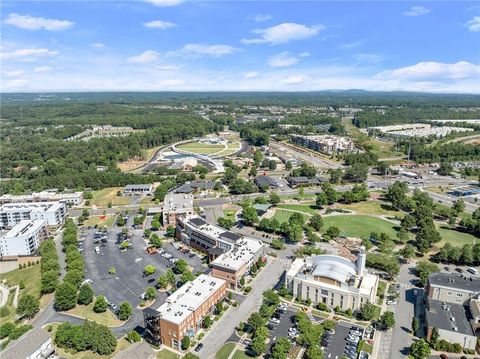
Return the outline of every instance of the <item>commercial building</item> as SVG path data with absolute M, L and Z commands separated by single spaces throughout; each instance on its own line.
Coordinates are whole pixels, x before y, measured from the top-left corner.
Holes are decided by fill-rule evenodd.
M 243 238 L 236 243 L 233 249 L 218 256 L 215 260 L 211 262 L 212 272 L 213 276 L 224 279 L 228 284 L 228 288 L 233 289 L 237 289 L 241 277 L 242 277 L 249 272 L 253 264 L 257 262 L 261 257 L 264 261 L 264 247 L 261 241 L 248 238 Z
M 356 147 L 354 142 L 351 138 L 331 135 L 314 135 L 310 136 L 296 135 L 292 135 L 291 138 L 292 142 L 298 145 L 306 147 L 315 151 L 321 152 L 327 154 L 331 154 L 339 152 L 361 152 L 361 150 Z
M 52 344 L 51 335 L 41 328 L 36 328 L 23 334 L 19 339 L 15 341 L 4 350 L 0 352 L 0 357 L 3 359 L 41 359 L 48 358 L 55 353 L 55 349 Z
M 378 276 L 368 273 L 365 268 L 366 256 L 363 246 L 359 251 L 356 265 L 347 259 L 339 256 L 331 255 L 322 255 L 296 259 L 292 264 L 286 275 L 286 287 L 292 292 L 294 296 L 305 300 L 309 299 L 314 303 L 323 303 L 332 308 L 337 306 L 344 310 L 350 309 L 357 310 L 366 302 L 375 302 L 377 289 L 379 280 Z
M 181 350 L 181 341 L 186 336 L 193 338 L 202 327 L 204 318 L 212 313 L 216 304 L 225 297 L 227 284 L 225 280 L 202 274 L 191 282 L 185 284 L 168 297 L 162 305 L 156 309 L 148 308 L 143 311 L 144 317 L 144 323 L 147 340 L 156 345 L 162 344 L 177 350 Z
M 23 220 L 37 220 L 46 219 L 49 227 L 57 227 L 63 224 L 67 215 L 67 207 L 65 202 L 33 202 L 31 203 L 13 203 L 5 204 L 0 207 L 0 228 L 10 228 L 14 226 L 19 222 Z
M 125 195 L 130 196 L 134 195 L 139 196 L 151 195 L 153 191 L 153 185 L 151 184 L 133 184 L 125 186 L 123 193 Z
M 185 183 L 174 190 L 173 192 L 178 193 L 195 193 L 197 192 L 209 190 L 213 190 L 215 186 L 215 182 L 213 181 L 191 181 Z
M 68 205 L 72 205 L 76 206 L 81 204 L 84 199 L 83 192 L 63 193 L 58 193 L 54 191 L 44 191 L 40 192 L 34 192 L 30 194 L 20 195 L 15 195 L 7 194 L 0 196 L 0 204 L 13 203 L 21 203 L 42 202 L 46 202 L 63 201 Z
M 41 219 L 37 220 L 23 220 L 17 223 L 14 227 L 4 234 L 0 235 L 0 256 L 6 256 L 29 255 L 33 254 L 40 245 L 48 236 L 48 224 L 46 219 Z
M 173 193 L 168 193 L 165 197 L 164 201 L 163 212 L 163 223 L 165 227 L 169 225 L 175 226 L 179 216 L 191 216 L 194 214 L 193 203 L 193 197 L 191 194 Z
M 480 294 L 480 277 L 460 275 L 448 273 L 434 273 L 429 277 L 426 289 L 427 293 L 427 302 L 425 315 L 427 328 L 427 339 L 430 339 L 434 328 L 438 329 L 439 337 L 452 343 L 458 343 L 464 348 L 471 349 L 475 349 L 477 342 L 477 338 L 480 322 L 480 310 L 478 302 L 478 298 Z
M 327 182 L 327 179 L 319 177 L 320 178 L 309 178 L 302 176 L 298 176 L 300 177 L 289 177 L 287 180 L 291 188 L 305 187 L 308 186 L 317 186 L 324 182 Z
M 367 129 L 370 131 L 379 131 L 382 135 L 391 137 L 404 138 L 415 137 L 419 138 L 432 136 L 438 138 L 442 138 L 449 134 L 453 132 L 470 132 L 475 130 L 472 128 L 459 127 L 443 126 L 432 126 L 429 124 L 418 123 L 409 124 L 386 126 L 381 126 L 371 127 Z

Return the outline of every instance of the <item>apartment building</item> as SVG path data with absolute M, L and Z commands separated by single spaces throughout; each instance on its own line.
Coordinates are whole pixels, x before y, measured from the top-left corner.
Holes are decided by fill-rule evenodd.
M 19 222 L 23 220 L 37 220 L 46 219 L 49 227 L 57 227 L 62 225 L 65 221 L 67 214 L 67 207 L 66 203 L 62 201 L 63 202 L 43 202 L 21 203 L 11 203 L 5 204 L 0 207 L 0 228 L 10 228 L 14 226 Z
M 144 317 L 144 323 L 147 340 L 156 345 L 162 344 L 177 350 L 181 350 L 181 341 L 186 336 L 193 338 L 202 327 L 204 318 L 213 312 L 216 304 L 226 296 L 226 290 L 227 284 L 225 280 L 202 274 L 194 280 L 185 284 L 168 297 L 162 305 L 156 309 L 148 308 L 143 311 Z
M 356 147 L 354 142 L 351 138 L 331 135 L 314 135 L 310 136 L 296 135 L 292 135 L 291 138 L 292 142 L 300 146 L 306 147 L 315 151 L 321 152 L 327 154 L 331 154 L 339 152 L 361 152 L 361 150 Z
M 123 193 L 124 195 L 129 196 L 138 196 L 151 195 L 153 192 L 153 185 L 151 184 L 132 184 L 125 186 Z
M 241 240 L 243 236 L 236 234 L 216 225 L 208 223 L 202 218 L 199 216 L 184 217 L 177 218 L 176 235 L 177 238 L 186 244 L 209 255 L 210 260 L 213 260 L 225 252 L 232 250 L 235 244 Z
M 189 194 L 177 193 L 168 193 L 165 197 L 164 201 L 163 212 L 163 223 L 165 227 L 171 225 L 175 226 L 179 216 L 191 216 L 194 214 L 193 201 L 193 195 Z
M 12 343 L 4 350 L 0 352 L 0 357 L 3 359 L 43 359 L 52 357 L 55 353 L 55 348 L 52 342 L 51 334 L 41 328 L 36 328 L 25 333 L 17 340 Z
M 233 249 L 219 256 L 211 262 L 212 274 L 215 277 L 223 279 L 227 282 L 229 289 L 237 289 L 241 277 L 242 277 L 249 272 L 253 264 L 257 262 L 259 258 L 266 259 L 264 256 L 264 244 L 260 241 L 248 238 L 243 238 L 235 244 Z
M 63 193 L 58 193 L 54 191 L 43 191 L 41 192 L 34 192 L 30 194 L 20 195 L 15 195 L 7 194 L 0 196 L 0 204 L 13 203 L 21 203 L 42 202 L 46 202 L 63 201 L 68 205 L 72 205 L 76 206 L 81 204 L 83 202 L 84 198 L 83 192 Z
M 365 269 L 366 256 L 364 248 L 360 248 L 356 264 L 345 258 L 333 255 L 322 255 L 296 259 L 292 264 L 286 275 L 285 282 L 287 288 L 292 292 L 294 296 L 305 300 L 309 299 L 314 303 L 323 303 L 332 308 L 337 306 L 344 310 L 350 309 L 357 310 L 366 302 L 375 302 L 377 289 L 379 280 L 378 276 L 368 273 Z
M 46 219 L 41 219 L 37 220 L 23 220 L 19 222 L 11 229 L 7 232 L 0 235 L 0 256 L 32 255 L 44 240 L 48 238 L 48 224 Z

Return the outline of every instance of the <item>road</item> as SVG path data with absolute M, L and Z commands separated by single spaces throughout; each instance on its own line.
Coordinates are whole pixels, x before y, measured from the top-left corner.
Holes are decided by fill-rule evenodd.
M 424 191 L 435 201 L 441 203 L 450 207 L 454 204 L 452 203 L 457 200 L 457 198 L 453 198 L 447 195 L 429 191 Z M 478 205 L 465 201 L 465 212 L 471 214 L 477 209 L 479 208 L 479 205 Z
M 253 289 L 244 301 L 238 307 L 229 309 L 215 325 L 211 329 L 202 341 L 204 347 L 199 351 L 198 355 L 203 359 L 207 359 L 214 358 L 216 353 L 234 332 L 239 323 L 247 320 L 250 314 L 261 307 L 263 292 L 274 287 L 288 266 L 286 263 L 275 259 L 269 258 L 269 263 L 262 271 L 255 280 L 252 286 Z

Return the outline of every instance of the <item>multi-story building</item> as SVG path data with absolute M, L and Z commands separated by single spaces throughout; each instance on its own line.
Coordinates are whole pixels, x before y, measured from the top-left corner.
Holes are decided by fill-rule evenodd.
M 129 185 L 126 185 L 124 189 L 123 194 L 127 196 L 133 196 L 131 195 L 140 196 L 151 195 L 153 191 L 153 185 L 151 184 L 133 184 Z
M 209 255 L 210 260 L 213 260 L 223 253 L 232 250 L 237 242 L 241 241 L 243 236 L 236 234 L 218 226 L 208 223 L 202 218 L 199 216 L 184 217 L 177 218 L 176 235 L 177 238 L 186 244 Z
M 76 206 L 81 204 L 84 199 L 83 192 L 63 193 L 59 193 L 52 191 L 44 191 L 40 192 L 34 192 L 30 194 L 20 195 L 16 195 L 6 194 L 0 197 L 0 204 L 13 203 L 46 202 L 63 201 L 68 205 L 72 205 Z
M 287 288 L 292 292 L 294 296 L 305 300 L 309 299 L 314 303 L 323 303 L 333 308 L 337 306 L 344 310 L 350 309 L 357 310 L 366 302 L 375 302 L 377 289 L 379 280 L 378 276 L 368 273 L 365 268 L 366 255 L 363 246 L 359 252 L 356 265 L 349 260 L 339 256 L 331 255 L 321 255 L 310 257 L 296 259 L 292 264 L 285 278 Z
M 0 235 L 0 256 L 32 255 L 40 245 L 48 236 L 48 225 L 46 219 L 40 219 L 38 220 L 23 220 L 17 223 L 14 227 L 4 234 Z
M 186 336 L 193 338 L 202 327 L 204 318 L 212 313 L 216 304 L 225 297 L 227 284 L 225 280 L 202 274 L 194 280 L 186 283 L 167 298 L 165 302 L 158 309 L 148 308 L 143 311 L 146 334 L 146 339 L 157 345 L 163 344 L 174 349 L 181 350 L 181 341 Z
M 175 193 L 168 193 L 165 197 L 164 201 L 163 212 L 163 223 L 165 227 L 169 225 L 175 226 L 179 216 L 191 216 L 194 214 L 193 201 L 193 195 L 189 194 Z
M 226 280 L 230 289 L 237 289 L 241 277 L 243 277 L 251 268 L 253 264 L 257 262 L 259 258 L 265 259 L 264 256 L 264 245 L 260 241 L 248 238 L 243 238 L 236 243 L 233 249 L 220 255 L 216 259 L 211 262 L 212 272 L 213 276 Z
M 55 352 L 55 347 L 53 346 L 50 333 L 41 328 L 36 328 L 23 334 L 19 339 L 15 341 L 4 350 L 0 352 L 0 357 L 3 359 L 39 359 L 50 358 Z
M 314 135 L 310 136 L 296 135 L 292 135 L 291 138 L 292 142 L 298 145 L 303 146 L 316 151 L 324 153 L 329 154 L 340 152 L 361 152 L 361 150 L 356 147 L 354 142 L 352 138 L 330 135 Z
M 462 275 L 450 273 L 434 273 L 429 277 L 426 289 L 427 295 L 427 302 L 425 310 L 426 325 L 428 329 L 427 334 L 427 339 L 430 339 L 434 328 L 438 330 L 439 338 L 446 340 L 452 343 L 458 343 L 464 348 L 471 349 L 475 349 L 477 344 L 477 336 L 480 324 L 480 311 L 478 298 L 480 294 L 480 277 Z
M 10 228 L 14 226 L 22 220 L 31 220 L 46 219 L 49 227 L 57 227 L 63 224 L 67 215 L 67 208 L 66 203 L 62 201 L 63 202 L 43 202 L 21 203 L 13 203 L 5 204 L 0 207 L 0 228 Z

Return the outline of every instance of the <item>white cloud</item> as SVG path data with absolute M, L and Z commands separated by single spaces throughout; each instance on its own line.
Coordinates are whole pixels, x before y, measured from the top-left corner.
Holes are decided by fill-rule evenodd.
M 162 7 L 166 7 L 175 6 L 180 4 L 185 0 L 145 0 L 148 2 L 156 6 Z
M 14 13 L 9 14 L 4 23 L 10 25 L 23 29 L 30 30 L 39 30 L 58 31 L 70 29 L 74 24 L 74 22 L 66 20 L 52 19 L 47 19 L 40 17 L 34 17 L 27 15 L 22 15 Z
M 468 27 L 468 28 L 470 32 L 480 32 L 480 16 L 474 16 L 473 19 L 469 20 L 466 24 L 465 26 Z
M 397 69 L 385 70 L 375 75 L 374 78 L 379 79 L 389 79 L 393 78 L 397 79 L 420 80 L 429 79 L 437 81 L 442 80 L 476 79 L 477 82 L 480 75 L 480 65 L 470 63 L 466 61 L 460 61 L 452 64 L 429 61 L 427 62 L 421 62 L 411 66 L 402 67 Z
M 383 56 L 379 54 L 369 53 L 362 53 L 354 55 L 354 57 L 357 61 L 369 63 L 378 63 L 382 61 L 383 60 Z
M 171 78 L 173 79 L 163 79 L 156 82 L 156 85 L 160 87 L 175 87 L 180 86 L 185 84 L 185 80 L 176 78 Z
M 15 79 L 11 80 L 5 81 L 2 83 L 2 90 L 13 91 L 17 90 L 21 90 L 27 85 L 28 81 L 27 79 Z
M 407 11 L 403 12 L 403 15 L 413 17 L 423 15 L 430 13 L 430 9 L 426 8 L 422 6 L 413 6 Z
M 309 57 L 310 55 L 310 53 L 308 52 L 303 52 L 299 54 L 298 57 L 305 58 L 305 57 Z
M 348 50 L 356 48 L 362 45 L 363 43 L 363 41 L 356 41 L 354 42 L 353 42 L 341 44 L 338 45 L 337 48 L 343 50 Z
M 48 66 L 39 66 L 34 69 L 34 73 L 47 73 L 52 71 L 53 69 L 52 67 Z
M 282 83 L 287 84 L 298 84 L 302 83 L 306 81 L 306 77 L 304 75 L 298 74 L 300 75 L 295 75 L 289 76 L 281 80 Z
M 259 73 L 255 71 L 251 71 L 243 73 L 243 78 L 248 79 L 250 79 L 255 78 L 259 76 Z
M 130 57 L 127 60 L 127 62 L 137 64 L 144 64 L 153 62 L 158 60 L 160 54 L 157 52 L 153 50 L 147 50 L 136 56 Z
M 308 26 L 303 24 L 291 23 L 284 23 L 264 29 L 255 29 L 251 32 L 258 35 L 261 37 L 249 39 L 242 39 L 242 43 L 251 44 L 268 43 L 272 45 L 275 45 L 289 42 L 293 40 L 301 40 L 311 38 L 317 35 L 320 31 L 324 29 L 324 26 L 320 25 Z
M 148 28 L 152 28 L 164 30 L 171 28 L 176 27 L 176 25 L 175 23 L 159 20 L 155 20 L 149 22 L 143 23 L 144 26 Z
M 0 59 L 5 60 L 15 59 L 19 59 L 23 61 L 31 61 L 38 57 L 49 56 L 49 57 L 57 55 L 59 53 L 56 51 L 52 51 L 45 48 L 31 48 L 29 49 L 21 49 L 9 52 L 4 52 L 0 53 Z
M 180 65 L 171 65 L 165 64 L 167 65 L 161 65 L 154 67 L 158 70 L 163 71 L 172 71 L 181 69 L 183 67 Z
M 11 70 L 9 71 L 4 71 L 2 72 L 2 76 L 8 78 L 16 78 L 21 76 L 25 73 L 21 70 Z
M 272 16 L 268 14 L 258 14 L 253 17 L 253 20 L 257 22 L 262 22 L 267 21 L 273 18 L 272 17 Z
M 197 57 L 204 56 L 219 57 L 232 54 L 236 52 L 240 51 L 240 49 L 233 47 L 229 45 L 218 44 L 214 45 L 198 44 L 186 44 L 181 48 L 177 50 L 168 52 L 164 55 L 167 57 L 179 56 L 188 57 Z
M 91 43 L 90 46 L 96 48 L 103 48 L 105 45 L 102 43 Z

